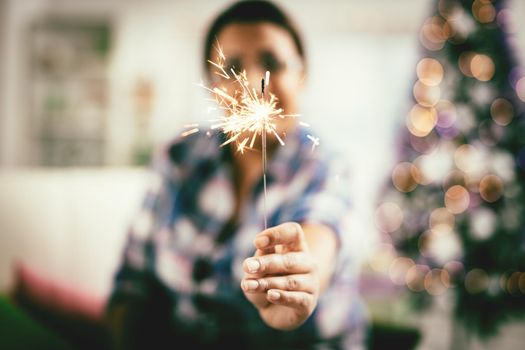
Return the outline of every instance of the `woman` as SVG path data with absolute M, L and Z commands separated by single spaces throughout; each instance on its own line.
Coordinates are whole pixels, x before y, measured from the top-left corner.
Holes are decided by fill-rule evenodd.
M 278 121 L 277 131 L 286 141 L 282 148 L 274 137 L 268 137 L 267 205 L 268 229 L 264 230 L 262 167 L 260 147 L 239 154 L 233 144 L 220 147 L 226 137 L 219 133 L 209 136 L 198 134 L 176 140 L 165 148 L 156 159 L 159 183 L 147 194 L 139 220 L 131 227 L 122 265 L 117 274 L 113 294 L 108 308 L 117 346 L 124 348 L 154 348 L 189 342 L 192 347 L 305 348 L 323 344 L 341 348 L 358 348 L 362 341 L 362 311 L 357 296 L 342 223 L 349 209 L 347 173 L 335 166 L 340 163 L 321 147 L 313 152 L 306 133 L 293 117 Z M 234 4 L 220 15 L 210 27 L 205 44 L 205 61 L 218 59 L 214 44 L 218 41 L 226 58 L 226 66 L 237 71 L 245 70 L 251 86 L 259 86 L 266 71 L 272 73 L 268 89 L 279 98 L 279 106 L 288 114 L 298 114 L 298 100 L 305 76 L 305 52 L 298 32 L 280 9 L 266 1 L 245 1 Z M 233 90 L 231 82 L 222 80 L 207 66 L 211 84 Z

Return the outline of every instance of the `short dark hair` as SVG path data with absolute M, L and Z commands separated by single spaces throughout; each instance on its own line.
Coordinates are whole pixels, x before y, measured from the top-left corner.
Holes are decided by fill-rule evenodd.
M 229 24 L 238 23 L 252 23 L 265 22 L 272 23 L 286 30 L 291 36 L 298 52 L 304 62 L 305 56 L 304 47 L 299 32 L 284 11 L 271 2 L 260 0 L 247 0 L 237 2 L 232 5 L 222 12 L 212 23 L 208 30 L 205 41 L 204 54 L 204 61 L 206 72 L 208 67 L 207 62 L 211 57 L 213 47 L 216 39 L 221 30 Z

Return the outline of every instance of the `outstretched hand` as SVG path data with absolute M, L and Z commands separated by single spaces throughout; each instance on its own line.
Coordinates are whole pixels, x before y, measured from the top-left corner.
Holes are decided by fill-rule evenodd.
M 258 234 L 254 241 L 256 251 L 253 257 L 247 258 L 242 265 L 245 273 L 241 286 L 247 298 L 258 310 L 261 317 L 265 323 L 271 327 L 282 330 L 290 330 L 298 327 L 307 320 L 316 307 L 321 284 L 316 263 L 310 252 L 302 227 L 296 223 L 285 223 L 266 230 Z

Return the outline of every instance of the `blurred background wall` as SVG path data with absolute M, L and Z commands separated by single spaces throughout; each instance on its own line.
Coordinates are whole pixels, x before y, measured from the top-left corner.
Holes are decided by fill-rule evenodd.
M 30 264 L 46 275 L 66 281 L 102 298 L 109 292 L 112 275 L 119 259 L 126 227 L 132 219 L 148 181 L 147 167 L 152 150 L 178 134 L 186 123 L 207 120 L 205 94 L 198 84 L 203 78 L 202 43 L 207 23 L 230 1 L 216 0 L 185 1 L 137 0 L 0 0 L 0 290 L 6 291 L 13 282 L 13 262 L 20 261 Z M 418 31 L 433 2 L 429 0 L 374 0 L 286 1 L 275 1 L 284 7 L 297 22 L 304 35 L 309 63 L 308 86 L 303 98 L 302 115 L 322 141 L 343 150 L 354 167 L 355 231 L 359 233 L 355 243 L 360 249 L 363 261 L 369 258 L 377 236 L 373 220 L 374 204 L 379 189 L 393 163 L 393 143 L 397 127 L 403 123 L 409 104 L 419 50 Z M 516 21 L 520 58 L 525 57 L 525 24 Z M 525 1 L 513 0 L 508 3 L 518 19 L 525 15 Z

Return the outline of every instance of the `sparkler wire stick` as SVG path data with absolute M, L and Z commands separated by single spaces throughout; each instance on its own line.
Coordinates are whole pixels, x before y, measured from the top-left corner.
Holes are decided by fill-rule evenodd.
M 266 134 L 266 121 L 265 121 L 262 128 L 262 155 L 263 177 L 263 200 L 264 222 L 264 229 L 267 230 L 267 190 L 266 177 L 267 165 Z M 269 86 L 269 71 L 266 71 L 266 77 L 265 75 L 266 80 L 263 78 L 261 82 L 261 90 L 263 101 L 265 98 L 265 86 Z

